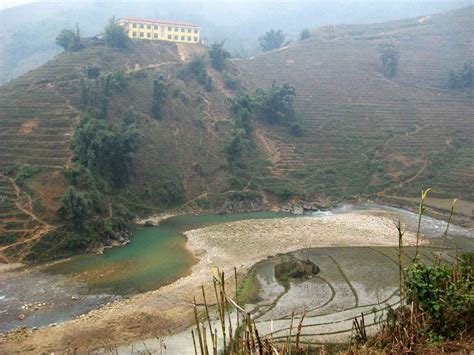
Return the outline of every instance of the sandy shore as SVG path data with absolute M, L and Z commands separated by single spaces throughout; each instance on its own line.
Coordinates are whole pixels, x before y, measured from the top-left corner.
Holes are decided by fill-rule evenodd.
M 238 267 L 240 273 L 244 273 L 256 262 L 278 253 L 284 253 L 310 247 L 357 246 L 389 246 L 398 245 L 397 233 L 392 220 L 372 212 L 355 212 L 333 216 L 289 218 L 262 220 L 247 220 L 222 224 L 185 232 L 188 239 L 187 247 L 201 260 L 192 268 L 191 274 L 165 287 L 102 307 L 83 316 L 79 319 L 62 323 L 54 327 L 42 328 L 21 340 L 9 339 L 0 340 L 0 352 L 9 353 L 32 353 L 78 351 L 84 352 L 99 348 L 114 347 L 141 339 L 166 336 L 184 331 L 193 324 L 192 300 L 195 296 L 199 302 L 201 298 L 201 284 L 208 288 L 207 294 L 211 295 L 212 268 L 217 267 L 231 275 L 234 266 Z M 415 235 L 407 232 L 404 238 L 404 245 L 415 243 Z

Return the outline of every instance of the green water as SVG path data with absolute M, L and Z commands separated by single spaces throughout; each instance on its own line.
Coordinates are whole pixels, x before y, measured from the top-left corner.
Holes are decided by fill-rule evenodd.
M 83 255 L 74 257 L 47 267 L 43 270 L 49 273 L 67 275 L 84 285 L 82 292 L 85 294 L 98 293 L 102 294 L 106 293 L 124 295 L 156 289 L 172 282 L 183 276 L 189 274 L 191 266 L 197 262 L 196 258 L 185 248 L 186 238 L 183 234 L 184 231 L 220 223 L 255 218 L 263 219 L 287 216 L 289 214 L 273 212 L 254 212 L 248 213 L 221 215 L 189 215 L 173 217 L 163 222 L 160 226 L 147 228 L 134 226 L 132 242 L 126 246 L 107 250 L 104 255 Z

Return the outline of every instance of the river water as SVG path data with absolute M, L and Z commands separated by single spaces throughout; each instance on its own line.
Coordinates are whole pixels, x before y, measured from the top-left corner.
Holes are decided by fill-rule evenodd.
M 189 215 L 170 218 L 157 227 L 146 228 L 134 227 L 133 242 L 124 247 L 107 250 L 104 255 L 82 255 L 54 262 L 17 270 L 0 272 L 0 330 L 8 330 L 20 325 L 35 327 L 45 326 L 77 317 L 108 302 L 138 293 L 156 289 L 172 282 L 189 273 L 191 266 L 197 261 L 185 247 L 186 239 L 182 232 L 188 230 L 225 222 L 255 218 L 274 218 L 290 216 L 288 214 L 272 212 L 255 212 L 249 213 L 222 215 Z M 329 211 L 317 211 L 308 213 L 316 218 L 323 215 L 344 213 L 356 210 L 382 209 L 399 219 L 410 229 L 416 228 L 417 215 L 407 211 L 381 206 L 367 204 L 351 205 L 344 204 Z M 461 249 L 474 250 L 474 231 L 456 226 L 450 226 L 450 245 L 456 244 Z M 442 235 L 446 227 L 446 222 L 427 217 L 423 219 L 422 231 L 426 236 L 436 238 Z

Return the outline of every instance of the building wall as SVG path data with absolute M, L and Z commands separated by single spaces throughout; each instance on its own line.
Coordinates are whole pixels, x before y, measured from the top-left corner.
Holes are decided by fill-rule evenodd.
M 118 23 L 123 26 L 127 32 L 129 37 L 133 39 L 161 40 L 168 41 L 186 43 L 200 43 L 200 28 L 186 26 L 155 23 L 151 23 L 125 20 L 119 20 Z

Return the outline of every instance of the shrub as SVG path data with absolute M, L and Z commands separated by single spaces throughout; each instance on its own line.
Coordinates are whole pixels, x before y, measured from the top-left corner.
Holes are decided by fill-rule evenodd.
M 230 58 L 230 54 L 224 47 L 224 42 L 217 42 L 212 44 L 210 49 L 209 52 L 209 56 L 211 60 L 211 66 L 215 69 L 219 71 L 221 71 L 225 68 L 227 59 Z
M 464 64 L 463 68 L 457 71 L 451 71 L 448 78 L 447 83 L 448 88 L 453 89 L 474 88 L 474 62 L 469 62 Z
M 88 78 L 93 79 L 99 77 L 100 73 L 100 68 L 95 66 L 89 65 L 87 65 L 85 71 Z
M 30 165 L 22 165 L 19 169 L 16 175 L 15 180 L 16 184 L 21 185 L 23 185 L 26 180 L 27 179 L 33 176 L 41 171 L 42 170 L 38 167 Z
M 381 57 L 384 76 L 391 78 L 395 77 L 398 71 L 399 52 L 399 48 L 392 43 L 382 44 L 379 48 L 379 50 Z
M 159 74 L 156 80 L 154 80 L 153 87 L 153 93 L 151 110 L 151 114 L 153 118 L 158 119 L 163 119 L 163 104 L 167 94 L 167 87 L 165 79 L 163 74 Z
M 65 194 L 62 196 L 61 201 L 63 205 L 58 212 L 59 216 L 65 221 L 72 224 L 76 229 L 81 230 L 84 228 L 84 223 L 89 217 L 91 213 L 91 205 L 90 200 L 86 199 L 83 194 L 79 192 L 72 186 L 70 186 Z
M 280 87 L 273 84 L 269 90 L 258 89 L 256 93 L 257 114 L 257 118 L 270 123 L 287 123 L 295 121 L 294 100 L 296 95 L 295 88 L 285 83 L 284 85 Z
M 414 302 L 417 307 L 428 316 L 428 324 L 425 333 L 443 338 L 451 339 L 473 327 L 474 311 L 474 282 L 473 277 L 474 253 L 462 255 L 460 262 L 456 265 L 439 264 L 427 265 L 417 262 L 410 268 L 406 270 L 405 282 L 407 302 Z
M 81 39 L 80 35 L 79 28 L 77 25 L 75 33 L 73 30 L 69 29 L 65 29 L 61 30 L 61 31 L 56 38 L 56 44 L 62 47 L 63 47 L 64 50 L 69 51 L 77 51 L 81 49 L 82 47 Z
M 109 21 L 108 25 L 105 28 L 105 39 L 106 43 L 109 47 L 116 48 L 126 48 L 129 46 L 130 40 L 124 28 L 117 23 L 115 17 L 112 17 Z
M 300 36 L 300 40 L 310 39 L 309 38 L 311 37 L 311 33 L 310 33 L 309 29 L 305 29 L 301 32 Z
M 277 30 L 271 29 L 271 30 L 267 32 L 263 35 L 259 37 L 259 47 L 264 51 L 269 51 L 280 48 L 283 44 L 285 40 L 286 36 L 281 30 Z
M 228 74 L 224 74 L 224 76 L 223 80 L 225 88 L 230 89 L 228 90 L 236 91 L 242 89 L 242 86 L 240 82 L 237 78 L 232 76 Z

